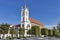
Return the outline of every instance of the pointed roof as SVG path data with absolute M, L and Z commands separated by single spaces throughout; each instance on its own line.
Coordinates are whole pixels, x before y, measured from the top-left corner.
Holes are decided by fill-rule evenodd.
M 24 8 L 26 8 L 26 0 L 24 0 Z

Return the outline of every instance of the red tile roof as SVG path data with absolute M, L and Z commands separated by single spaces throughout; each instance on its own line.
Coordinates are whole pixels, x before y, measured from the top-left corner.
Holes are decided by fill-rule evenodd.
M 44 25 L 40 22 L 32 18 L 29 18 L 30 22 L 33 23 L 43 26 Z
M 21 24 L 17 24 L 17 25 L 14 26 L 16 27 L 21 27 Z

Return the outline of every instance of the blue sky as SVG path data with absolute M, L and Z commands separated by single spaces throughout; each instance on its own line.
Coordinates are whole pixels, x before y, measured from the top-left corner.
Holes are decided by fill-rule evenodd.
M 51 27 L 57 24 L 60 19 L 60 0 L 27 0 L 26 2 L 27 6 L 29 9 L 30 13 L 29 13 L 31 18 L 33 18 L 43 23 L 46 27 L 51 26 Z M 21 15 L 21 8 L 22 8 L 24 4 L 24 0 L 0 0 L 0 24 L 3 23 L 15 24 L 19 24 L 20 23 Z

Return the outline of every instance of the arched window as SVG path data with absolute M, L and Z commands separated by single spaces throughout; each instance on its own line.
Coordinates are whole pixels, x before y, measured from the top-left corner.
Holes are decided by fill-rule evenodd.
M 30 24 L 28 24 L 27 27 L 28 29 L 30 26 Z
M 24 28 L 24 24 L 22 24 L 23 29 Z

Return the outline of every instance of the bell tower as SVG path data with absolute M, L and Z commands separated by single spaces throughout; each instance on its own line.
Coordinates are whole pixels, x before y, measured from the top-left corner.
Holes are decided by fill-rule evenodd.
M 27 35 L 27 31 L 31 28 L 31 24 L 29 20 L 29 10 L 26 5 L 26 0 L 24 0 L 24 5 L 21 11 L 21 28 L 24 28 L 25 30 L 24 36 L 26 37 Z

